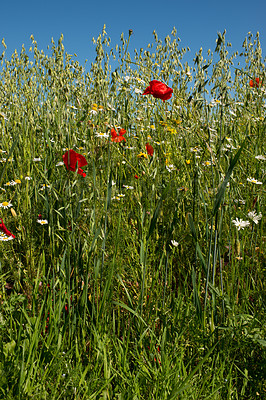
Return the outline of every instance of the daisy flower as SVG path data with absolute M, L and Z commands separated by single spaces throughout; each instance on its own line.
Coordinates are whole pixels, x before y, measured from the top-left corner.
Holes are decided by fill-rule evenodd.
M 12 205 L 10 201 L 9 202 L 5 201 L 1 203 L 0 202 L 0 207 L 4 208 L 5 209 L 10 208 L 8 207 L 12 207 Z
M 12 180 L 13 181 L 10 181 L 3 185 L 8 186 L 13 186 L 17 184 L 17 182 L 16 182 Z
M 247 181 L 255 184 L 260 185 L 263 183 L 259 181 L 254 178 L 247 178 Z
M 123 185 L 123 188 L 130 190 L 133 190 L 135 188 L 133 186 Z
M 262 216 L 262 213 L 261 213 L 257 215 L 255 211 L 252 211 L 248 213 L 248 217 L 256 224 L 258 224 L 259 220 L 261 220 Z
M 113 200 L 119 200 L 119 202 L 121 198 L 125 197 L 125 194 L 118 194 L 111 199 Z
M 37 222 L 42 225 L 48 224 L 48 220 L 44 219 L 37 219 Z
M 100 138 L 107 138 L 108 140 L 109 136 L 107 133 L 98 132 L 100 133 L 96 132 L 95 137 Z
M 2 232 L 0 232 L 0 241 L 6 241 L 13 240 L 14 238 L 13 236 L 9 236 L 5 234 Z
M 249 221 L 245 221 L 241 219 L 235 218 L 237 219 L 232 221 L 234 224 L 238 229 L 238 230 L 243 229 L 247 226 L 251 224 L 250 223 Z

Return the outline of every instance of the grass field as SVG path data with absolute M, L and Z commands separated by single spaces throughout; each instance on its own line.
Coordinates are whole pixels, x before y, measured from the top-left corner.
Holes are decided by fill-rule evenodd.
M 31 49 L 14 52 L 10 60 L 6 60 L 4 40 L 0 75 L 0 398 L 8 400 L 45 399 L 135 399 L 175 400 L 180 399 L 263 399 L 266 395 L 265 374 L 265 233 L 263 229 L 264 201 L 266 110 L 265 99 L 266 72 L 258 35 L 246 37 L 240 51 L 233 52 L 224 34 L 217 35 L 216 48 L 205 57 L 201 48 L 190 65 L 184 60 L 189 49 L 181 48 L 175 29 L 162 41 L 154 31 L 154 43 L 131 54 L 127 51 L 132 32 L 113 49 L 104 29 L 95 42 L 95 61 L 90 65 L 81 66 L 74 56 L 65 51 L 62 37 L 45 52 L 39 49 L 33 36 Z M 151 94 L 143 94 L 154 79 L 174 90 L 166 101 Z

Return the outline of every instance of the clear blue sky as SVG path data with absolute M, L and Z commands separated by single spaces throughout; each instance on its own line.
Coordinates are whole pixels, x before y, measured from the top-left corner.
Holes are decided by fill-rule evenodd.
M 9 58 L 15 48 L 19 51 L 23 43 L 28 50 L 31 43 L 29 35 L 33 34 L 38 44 L 39 49 L 46 51 L 52 37 L 57 41 L 62 32 L 64 36 L 64 45 L 67 52 L 71 54 L 76 53 L 81 64 L 83 64 L 86 57 L 90 62 L 94 57 L 94 52 L 92 44 L 92 37 L 97 37 L 105 23 L 108 36 L 111 36 L 113 46 L 118 43 L 122 32 L 127 36 L 129 28 L 133 30 L 129 50 L 143 48 L 154 39 L 152 33 L 154 28 L 161 39 L 170 34 L 173 27 L 177 28 L 177 34 L 181 39 L 181 47 L 190 46 L 192 57 L 200 47 L 214 50 L 218 31 L 222 32 L 225 28 L 227 32 L 226 39 L 232 43 L 233 50 L 241 50 L 241 46 L 246 35 L 250 31 L 255 35 L 259 30 L 263 54 L 265 58 L 266 34 L 266 0 L 218 0 L 186 0 L 181 1 L 175 0 L 122 0 L 102 0 L 98 1 L 84 0 L 45 0 L 13 0 L 4 2 L 1 6 L 0 35 L 0 42 L 3 36 L 8 47 L 6 54 Z M 2 52 L 0 43 L 0 53 Z

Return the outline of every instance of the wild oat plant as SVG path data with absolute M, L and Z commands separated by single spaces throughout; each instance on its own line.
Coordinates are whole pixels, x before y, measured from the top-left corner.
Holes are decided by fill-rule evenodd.
M 0 255 L 0 399 L 91 399 L 168 399 L 265 399 L 265 261 L 263 250 L 265 239 L 263 229 L 264 199 L 266 111 L 265 107 L 266 77 L 259 37 L 247 34 L 241 53 L 233 53 L 224 33 L 218 35 L 214 52 L 199 50 L 190 66 L 186 59 L 189 48 L 182 48 L 175 29 L 162 41 L 154 31 L 154 41 L 146 48 L 129 53 L 134 37 L 130 29 L 127 40 L 122 34 L 120 44 L 113 48 L 104 28 L 95 43 L 96 56 L 90 67 L 80 65 L 76 58 L 65 51 L 62 36 L 56 45 L 53 39 L 46 53 L 39 50 L 33 35 L 31 48 L 13 52 L 10 60 L 6 59 L 4 39 L 0 76 Z

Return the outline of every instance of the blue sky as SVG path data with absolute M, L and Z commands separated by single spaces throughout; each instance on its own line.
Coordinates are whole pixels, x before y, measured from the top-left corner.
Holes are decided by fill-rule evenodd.
M 129 51 L 145 47 L 154 39 L 152 33 L 154 28 L 161 39 L 171 33 L 173 27 L 177 28 L 177 34 L 180 38 L 182 47 L 190 46 L 192 57 L 202 46 L 206 51 L 210 48 L 214 50 L 218 31 L 222 32 L 225 28 L 227 32 L 226 39 L 232 43 L 233 50 L 241 50 L 241 46 L 246 35 L 250 31 L 255 35 L 259 30 L 263 54 L 265 58 L 266 34 L 266 0 L 230 0 L 217 1 L 191 0 L 184 1 L 172 0 L 141 0 L 126 1 L 116 0 L 87 1 L 83 0 L 64 0 L 44 1 L 14 0 L 9 2 L 5 1 L 1 6 L 0 41 L 4 37 L 8 48 L 6 53 L 8 59 L 15 49 L 20 50 L 23 43 L 27 49 L 31 46 L 30 35 L 33 34 L 38 44 L 38 48 L 46 51 L 52 37 L 56 42 L 62 32 L 64 36 L 64 47 L 69 54 L 77 53 L 79 63 L 83 64 L 85 59 L 92 61 L 95 55 L 92 43 L 92 37 L 97 37 L 102 30 L 103 25 L 106 24 L 106 30 L 113 46 L 118 43 L 122 32 L 127 36 L 130 28 L 134 32 L 131 38 Z M 2 52 L 0 43 L 0 53 Z

